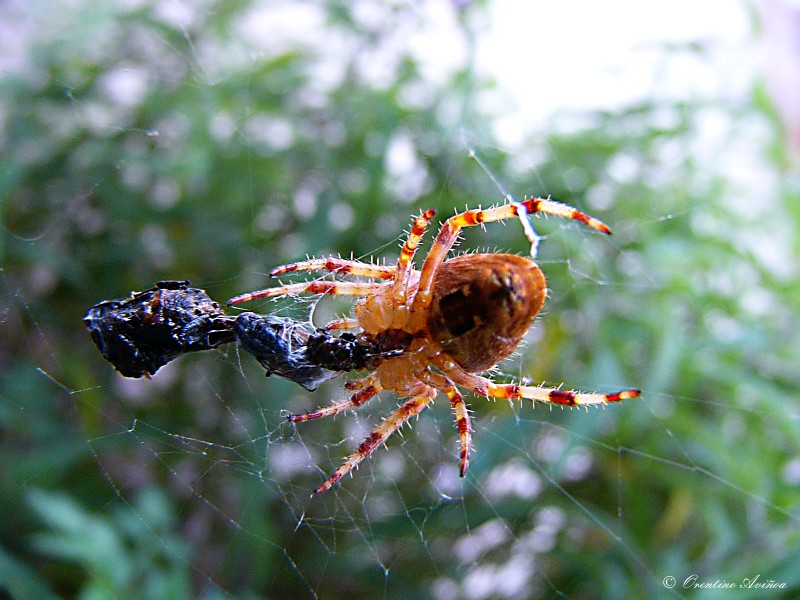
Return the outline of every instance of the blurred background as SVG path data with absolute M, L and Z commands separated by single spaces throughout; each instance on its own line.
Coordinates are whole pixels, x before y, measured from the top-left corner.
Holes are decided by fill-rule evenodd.
M 0 511 L 0 596 L 18 598 L 519 598 L 796 597 L 800 592 L 800 369 L 798 257 L 800 210 L 800 10 L 781 0 L 692 3 L 514 3 L 507 0 L 407 2 L 63 1 L 0 3 Z M 394 262 L 412 216 L 432 206 L 442 219 L 463 208 L 502 202 L 502 191 L 554 197 L 605 220 L 615 232 L 610 239 L 557 218 L 533 220 L 543 239 L 537 261 L 548 277 L 551 296 L 517 356 L 502 365 L 495 378 L 606 392 L 640 386 L 644 397 L 600 410 L 553 410 L 468 396 L 473 413 L 475 457 L 466 480 L 457 478 L 457 438 L 448 403 L 440 400 L 332 491 L 313 498 L 311 492 L 397 403 L 389 393 L 347 416 L 292 426 L 284 417 L 343 397 L 342 378 L 312 392 L 272 377 L 233 346 L 180 358 L 149 380 L 122 379 L 97 352 L 81 320 L 89 306 L 170 279 L 188 279 L 218 300 L 272 284 L 265 273 L 278 264 L 331 253 Z M 246 308 L 322 324 L 349 309 L 346 302 L 308 298 L 256 303 Z M 529 252 L 519 222 L 466 231 L 459 250 Z M 692 588 L 693 584 L 754 582 L 772 586 L 730 590 Z M 499 185 L 469 155 L 478 154 Z

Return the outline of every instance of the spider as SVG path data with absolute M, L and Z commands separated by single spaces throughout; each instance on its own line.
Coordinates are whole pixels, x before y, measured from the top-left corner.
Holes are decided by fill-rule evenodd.
M 460 477 L 466 476 L 470 459 L 472 428 L 469 411 L 459 386 L 486 397 L 529 400 L 566 406 L 602 405 L 640 396 L 640 390 L 631 389 L 609 394 L 578 392 L 540 386 L 496 383 L 481 375 L 514 352 L 546 299 L 546 282 L 543 273 L 533 261 L 517 255 L 496 253 L 468 254 L 446 259 L 462 228 L 540 212 L 579 221 L 604 234 L 612 233 L 604 223 L 567 205 L 549 199 L 533 198 L 483 209 L 470 209 L 445 220 L 420 270 L 414 269 L 412 261 L 418 244 L 435 212 L 431 208 L 415 219 L 395 266 L 381 265 L 334 257 L 316 258 L 277 267 L 269 274 L 274 277 L 297 271 L 322 271 L 334 274 L 334 279 L 292 283 L 236 296 L 228 301 L 230 306 L 263 298 L 305 293 L 359 296 L 351 318 L 334 319 L 326 325 L 325 332 L 350 329 L 358 333 L 347 333 L 352 357 L 354 348 L 362 348 L 363 361 L 338 370 L 368 369 L 367 375 L 344 384 L 351 396 L 307 413 L 288 416 L 293 424 L 328 416 L 359 407 L 385 389 L 407 400 L 377 426 L 347 459 L 315 492 L 325 492 L 365 459 L 413 416 L 419 414 L 440 392 L 448 396 L 454 415 L 460 443 Z M 315 364 L 337 370 L 338 352 L 333 350 L 320 352 Z M 356 281 L 336 281 L 335 274 L 359 277 Z M 341 339 L 328 334 L 327 343 Z

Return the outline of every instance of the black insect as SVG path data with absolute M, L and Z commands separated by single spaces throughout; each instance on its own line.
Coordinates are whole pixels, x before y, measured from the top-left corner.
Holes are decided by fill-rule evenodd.
M 363 335 L 357 335 L 347 332 L 337 336 L 323 329 L 316 329 L 309 325 L 287 318 L 245 312 L 236 317 L 235 326 L 236 337 L 243 349 L 254 355 L 266 370 L 268 375 L 273 374 L 289 379 L 310 391 L 316 389 L 320 384 L 346 372 L 373 368 L 380 360 L 399 355 L 406 350 L 413 337 L 396 329 L 391 335 L 383 335 L 370 339 Z
M 267 376 L 274 374 L 291 380 L 312 392 L 322 383 L 335 377 L 340 374 L 341 369 L 336 368 L 332 370 L 314 362 L 309 356 L 309 339 L 316 339 L 321 335 L 306 324 L 287 318 L 244 312 L 235 318 L 235 334 L 242 348 L 253 355 L 267 371 Z
M 233 327 L 235 319 L 223 313 L 218 303 L 209 298 L 204 290 L 189 287 L 189 281 L 161 281 L 155 287 L 142 292 L 132 292 L 130 299 L 105 301 L 90 308 L 84 320 L 96 345 L 105 358 L 124 376 L 136 378 L 152 376 L 158 369 L 179 356 L 188 352 L 208 350 L 237 340 Z
M 307 344 L 306 359 L 317 365 L 342 372 L 367 369 L 374 370 L 381 361 L 395 356 L 399 356 L 407 350 L 414 336 L 400 330 L 392 330 L 370 337 L 363 334 L 354 334 L 347 331 L 336 337 L 324 329 L 317 329 L 315 333 L 309 337 Z
M 367 341 L 348 332 L 338 336 L 293 319 L 247 312 L 234 316 L 226 315 L 204 290 L 190 287 L 189 281 L 161 281 L 149 290 L 132 293 L 129 299 L 104 301 L 90 308 L 84 321 L 101 353 L 123 376 L 136 378 L 151 376 L 166 364 L 186 353 L 214 349 L 224 344 L 238 341 L 242 349 L 255 357 L 267 372 L 290 380 L 310 391 L 343 372 L 367 368 L 378 359 L 404 350 L 408 340 L 386 339 L 381 342 Z

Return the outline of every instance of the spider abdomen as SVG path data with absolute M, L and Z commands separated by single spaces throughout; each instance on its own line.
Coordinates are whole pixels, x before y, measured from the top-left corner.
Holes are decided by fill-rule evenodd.
M 508 254 L 473 254 L 456 257 L 443 263 L 435 278 L 427 328 L 432 338 L 466 371 L 476 373 L 489 369 L 510 355 L 517 347 L 544 303 L 546 292 L 546 281 L 538 266 L 527 258 Z

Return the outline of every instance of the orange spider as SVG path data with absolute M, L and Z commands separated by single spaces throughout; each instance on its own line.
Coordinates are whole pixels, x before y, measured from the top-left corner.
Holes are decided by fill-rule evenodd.
M 465 476 L 469 463 L 472 430 L 469 412 L 457 385 L 489 398 L 518 398 L 569 406 L 598 405 L 638 397 L 641 391 L 633 389 L 610 394 L 576 392 L 531 385 L 499 384 L 479 375 L 498 364 L 515 350 L 546 299 L 546 280 L 540 268 L 530 259 L 510 254 L 468 254 L 445 260 L 462 228 L 541 212 L 579 221 L 607 235 L 611 230 L 600 221 L 566 205 L 547 199 L 534 198 L 481 210 L 471 210 L 449 217 L 442 226 L 420 271 L 413 268 L 412 260 L 417 246 L 435 211 L 428 210 L 415 219 L 396 266 L 370 264 L 333 257 L 313 259 L 274 268 L 272 277 L 295 271 L 317 270 L 368 278 L 374 281 L 319 280 L 289 284 L 236 296 L 227 303 L 233 305 L 261 298 L 304 293 L 362 296 L 354 306 L 354 317 L 330 321 L 326 330 L 361 329 L 356 338 L 373 360 L 362 362 L 371 373 L 346 385 L 353 395 L 310 413 L 288 417 L 293 423 L 333 415 L 362 405 L 384 389 L 409 398 L 374 430 L 334 474 L 316 489 L 317 494 L 328 489 L 388 439 L 393 432 L 428 405 L 440 391 L 448 397 L 453 409 L 460 441 L 460 476 Z M 380 348 L 393 349 L 381 356 Z

